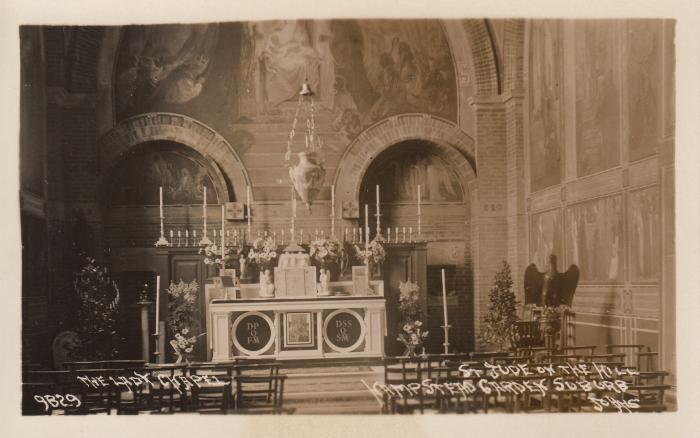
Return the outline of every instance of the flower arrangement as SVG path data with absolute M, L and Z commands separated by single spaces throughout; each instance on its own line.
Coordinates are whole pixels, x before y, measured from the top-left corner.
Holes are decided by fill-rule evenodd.
M 379 265 L 383 263 L 386 257 L 386 253 L 381 243 L 375 239 L 367 245 L 366 249 L 362 249 L 355 244 L 355 250 L 358 258 L 362 260 L 363 264 L 369 265 L 370 264 L 374 264 Z
M 401 341 L 406 348 L 409 355 L 413 355 L 416 349 L 417 348 L 422 346 L 424 341 L 427 337 L 429 332 L 422 330 L 422 322 L 418 320 L 411 323 L 409 322 L 403 325 L 403 332 L 398 334 L 397 340 Z
M 193 352 L 197 339 L 207 333 L 203 333 L 199 335 L 187 337 L 189 333 L 189 328 L 184 328 L 179 332 L 174 333 L 175 339 L 170 340 L 170 344 L 178 357 L 177 362 L 181 362 L 183 358 L 187 358 L 189 354 Z
M 309 256 L 320 263 L 327 262 L 334 262 L 338 260 L 340 256 L 341 246 L 337 240 L 333 239 L 320 238 L 311 242 L 309 246 Z
M 184 330 L 191 331 L 197 331 L 199 328 L 197 297 L 199 287 L 197 282 L 193 280 L 190 284 L 181 280 L 179 283 L 171 282 L 168 288 L 169 299 L 168 306 L 168 326 L 173 337 Z
M 419 318 L 421 313 L 421 309 L 419 303 L 419 289 L 418 284 L 410 281 L 399 282 L 399 288 L 400 292 L 399 301 L 399 310 L 402 316 L 404 322 L 408 323 Z
M 272 264 L 273 260 L 277 258 L 277 249 L 273 239 L 270 237 L 257 237 L 254 241 L 247 257 L 256 264 L 260 269 L 269 268 Z
M 221 246 L 214 243 L 212 243 L 199 249 L 199 254 L 204 254 L 204 263 L 208 265 L 215 265 L 220 269 L 226 269 L 228 260 L 233 260 L 241 250 L 238 246 L 233 246 L 225 245 L 223 257 L 222 256 Z
M 119 342 L 117 327 L 120 299 L 119 289 L 114 281 L 109 277 L 107 268 L 99 266 L 93 258 L 87 258 L 85 266 L 74 275 L 74 289 L 79 300 L 76 330 L 81 341 L 80 352 L 83 359 L 100 360 L 114 358 L 118 353 L 117 346 Z

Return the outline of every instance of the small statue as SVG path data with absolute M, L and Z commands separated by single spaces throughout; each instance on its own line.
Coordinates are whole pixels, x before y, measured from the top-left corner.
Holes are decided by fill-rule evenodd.
M 270 269 L 266 269 L 260 273 L 260 288 L 259 295 L 262 297 L 273 297 L 274 295 L 275 286 L 273 282 L 272 283 L 271 273 Z
M 248 278 L 247 269 L 247 260 L 242 252 L 241 253 L 239 257 L 239 260 L 240 278 L 244 279 Z
M 549 256 L 549 267 L 545 273 L 539 272 L 535 264 L 529 265 L 525 272 L 524 284 L 525 288 L 525 304 L 533 304 L 537 306 L 543 306 L 556 307 L 562 305 L 571 306 L 574 293 L 578 284 L 579 276 L 579 268 L 575 265 L 571 265 L 565 273 L 559 273 L 557 269 L 557 257 L 553 254 Z
M 319 282 L 317 286 L 317 291 L 318 295 L 325 296 L 330 294 L 328 287 L 328 281 L 330 273 L 328 269 L 324 269 L 320 269 Z

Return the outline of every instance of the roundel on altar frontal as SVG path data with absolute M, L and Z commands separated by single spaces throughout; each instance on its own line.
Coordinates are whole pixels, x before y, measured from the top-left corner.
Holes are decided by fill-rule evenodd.
M 236 348 L 242 352 L 249 355 L 258 355 L 263 353 L 269 349 L 274 341 L 274 325 L 271 319 L 266 315 L 260 312 L 246 312 L 237 318 L 234 323 L 232 328 L 233 336 L 233 342 Z
M 362 317 L 356 311 L 348 309 L 339 309 L 330 313 L 326 318 L 324 322 L 324 338 L 327 345 L 336 352 L 350 352 L 357 348 L 364 341 L 365 335 L 365 325 Z

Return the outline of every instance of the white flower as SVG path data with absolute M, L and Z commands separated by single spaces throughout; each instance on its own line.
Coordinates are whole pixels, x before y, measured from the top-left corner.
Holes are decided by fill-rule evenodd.
M 193 347 L 188 347 L 190 348 L 186 348 L 185 351 L 187 353 L 191 353 L 193 351 Z
M 189 329 L 188 328 L 184 328 L 183 327 L 182 332 L 183 335 L 187 335 L 189 333 Z
M 415 321 L 414 324 L 415 327 L 420 327 L 422 326 L 422 322 L 420 321 Z

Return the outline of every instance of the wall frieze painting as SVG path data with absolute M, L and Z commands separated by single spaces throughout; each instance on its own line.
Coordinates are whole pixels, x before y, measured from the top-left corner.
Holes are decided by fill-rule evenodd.
M 530 263 L 535 263 L 540 271 L 544 271 L 549 268 L 548 259 L 550 254 L 556 255 L 560 258 L 563 253 L 562 236 L 562 216 L 560 208 L 532 215 L 530 222 Z M 568 267 L 568 264 L 560 263 L 559 269 L 565 272 Z
M 629 204 L 628 212 L 629 216 L 630 253 L 636 255 L 630 261 L 632 282 L 654 282 L 658 281 L 661 259 L 660 212 L 659 207 L 660 203 L 658 187 L 654 186 L 646 189 L 630 192 L 628 200 Z
M 567 263 L 579 265 L 582 283 L 614 284 L 624 282 L 624 256 L 623 213 L 622 198 L 620 194 L 572 205 L 567 208 L 566 223 L 566 243 Z
M 441 25 L 435 20 L 278 20 L 274 21 L 210 24 L 184 24 L 149 26 L 129 26 L 125 28 L 116 66 L 115 97 L 116 114 L 119 120 L 141 113 L 159 111 L 185 114 L 207 124 L 220 133 L 242 154 L 255 143 L 255 129 L 247 129 L 246 124 L 282 124 L 287 132 L 295 109 L 301 83 L 307 78 L 315 94 L 319 131 L 345 138 L 345 144 L 368 126 L 384 118 L 401 113 L 427 113 L 457 122 L 456 82 L 452 57 Z
M 530 62 L 529 67 L 530 75 L 540 80 L 530 82 L 529 100 L 530 132 L 531 191 L 537 191 L 561 182 L 561 147 L 563 143 L 562 124 L 561 116 L 563 107 L 562 98 L 563 74 L 562 25 L 561 21 L 535 20 L 532 25 Z
M 620 117 L 619 50 L 618 45 L 611 42 L 619 41 L 615 26 L 599 21 L 582 20 L 575 22 L 575 42 L 576 120 L 577 172 L 579 177 L 598 172 L 616 166 L 620 160 Z

